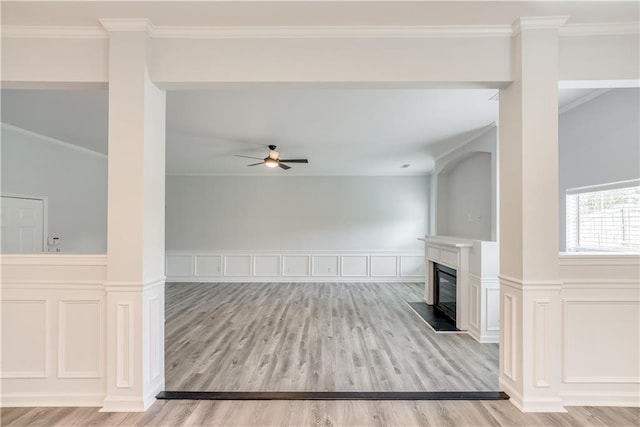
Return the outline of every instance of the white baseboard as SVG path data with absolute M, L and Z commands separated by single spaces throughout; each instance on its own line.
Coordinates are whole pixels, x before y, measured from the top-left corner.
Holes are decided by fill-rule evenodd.
M 155 399 L 152 399 L 133 397 L 128 398 L 124 397 L 118 398 L 108 398 L 104 399 L 100 412 L 145 412 Z
M 561 394 L 565 406 L 600 406 L 623 407 L 640 407 L 640 392 L 569 392 Z
M 420 277 L 409 277 L 397 278 L 381 277 L 377 278 L 368 277 L 358 278 L 334 277 L 330 278 L 326 277 L 254 277 L 219 277 L 201 276 L 197 277 L 181 276 L 174 276 L 167 279 L 167 283 L 185 282 L 186 283 L 280 283 L 341 283 L 345 282 L 350 283 L 360 283 L 364 282 L 373 283 L 379 282 L 400 283 L 424 283 L 424 279 Z
M 102 407 L 104 400 L 104 394 L 65 394 L 61 393 L 53 394 L 25 393 L 12 393 L 10 394 L 4 394 L 0 395 L 0 407 L 95 407 L 97 408 Z
M 563 406 L 563 401 L 560 397 L 556 398 L 533 398 L 523 399 L 522 395 L 507 383 L 501 380 L 499 380 L 499 388 L 510 396 L 510 402 L 522 412 L 541 413 L 564 413 L 568 411 Z

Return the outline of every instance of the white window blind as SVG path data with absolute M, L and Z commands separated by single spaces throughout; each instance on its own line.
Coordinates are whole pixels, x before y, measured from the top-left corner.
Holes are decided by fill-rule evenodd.
M 640 181 L 636 180 L 618 183 L 567 190 L 566 200 L 567 222 L 567 251 L 601 251 L 624 252 L 640 252 Z

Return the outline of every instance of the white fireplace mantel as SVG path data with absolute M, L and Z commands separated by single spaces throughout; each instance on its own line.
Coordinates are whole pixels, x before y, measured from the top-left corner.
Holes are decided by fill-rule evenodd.
M 425 302 L 430 305 L 434 305 L 434 263 L 441 264 L 456 270 L 457 281 L 456 296 L 456 327 L 462 331 L 467 331 L 477 340 L 481 342 L 499 342 L 499 288 L 497 276 L 498 272 L 498 247 L 496 242 L 472 240 L 450 236 L 426 236 L 423 240 L 425 244 L 425 260 L 426 264 L 425 281 Z

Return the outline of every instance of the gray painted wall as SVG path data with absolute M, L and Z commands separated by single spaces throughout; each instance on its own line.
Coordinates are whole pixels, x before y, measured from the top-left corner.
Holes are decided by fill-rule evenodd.
M 447 196 L 444 200 L 446 216 L 445 227 L 441 234 L 480 240 L 491 240 L 492 207 L 491 154 L 478 152 L 471 155 L 457 164 L 447 174 L 439 176 L 442 184 L 442 189 Z
M 562 114 L 559 121 L 559 146 L 560 250 L 566 250 L 566 204 L 565 199 L 566 189 L 628 180 L 640 178 L 640 89 L 614 89 L 596 98 Z
M 6 193 L 48 197 L 48 235 L 60 237 L 62 252 L 89 253 L 105 253 L 107 236 L 107 160 L 106 156 L 68 146 L 34 134 L 20 131 L 10 127 L 3 126 L 1 132 L 2 139 L 1 152 L 1 192 Z
M 423 244 L 415 239 L 426 235 L 428 220 L 428 176 L 390 177 L 263 177 L 167 176 L 166 246 L 168 250 L 363 250 L 422 250 Z

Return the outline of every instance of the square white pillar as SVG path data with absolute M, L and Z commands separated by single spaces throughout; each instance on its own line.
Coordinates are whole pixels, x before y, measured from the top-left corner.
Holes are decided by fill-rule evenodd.
M 108 170 L 108 255 L 106 291 L 107 351 L 107 390 L 103 411 L 144 411 L 153 403 L 155 396 L 164 386 L 164 287 L 165 139 L 165 92 L 156 87 L 150 80 L 148 67 L 152 41 L 148 35 L 148 22 L 144 20 L 103 20 L 103 24 L 109 32 L 109 147 Z
M 567 17 L 545 17 L 541 18 L 521 18 L 514 24 L 511 56 L 512 84 L 500 92 L 499 172 L 500 178 L 500 274 L 501 314 L 500 387 L 511 396 L 511 401 L 523 411 L 564 411 L 560 394 L 561 339 L 559 328 L 561 318 L 558 237 L 558 77 L 559 70 L 558 31 Z

